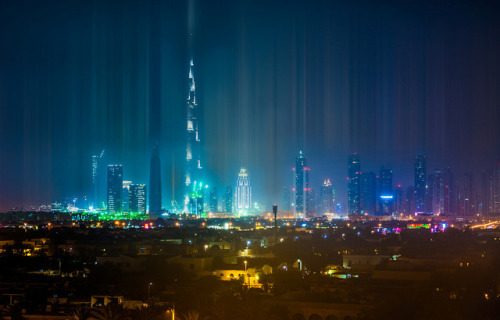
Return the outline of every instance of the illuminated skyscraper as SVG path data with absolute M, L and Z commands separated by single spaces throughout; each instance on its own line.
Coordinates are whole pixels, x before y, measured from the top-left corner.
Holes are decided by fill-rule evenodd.
M 307 160 L 303 154 L 300 150 L 299 155 L 296 159 L 295 174 L 295 213 L 297 218 L 303 218 L 312 213 L 308 207 L 311 201 L 310 197 L 309 176 L 309 172 L 310 170 L 307 166 Z
M 130 186 L 132 183 L 132 181 L 123 181 L 122 192 L 122 211 L 125 212 L 129 212 L 130 194 Z
M 156 144 L 153 149 L 150 161 L 150 185 L 149 206 L 149 210 L 150 214 L 161 214 L 162 197 L 161 196 L 162 191 L 161 178 L 161 164 L 159 154 L 159 150 Z
M 237 181 L 236 190 L 236 213 L 240 214 L 247 214 L 251 207 L 251 190 L 250 183 L 246 169 L 242 168 L 239 172 Z
M 432 185 L 431 189 L 432 195 L 432 203 L 433 213 L 437 215 L 456 213 L 455 211 L 454 186 L 454 178 L 449 167 L 444 169 L 436 169 L 431 177 L 431 181 Z
M 133 213 L 146 214 L 146 185 L 144 184 L 131 184 L 129 188 L 130 192 L 129 193 L 129 211 Z
M 498 161 L 494 169 L 493 176 L 493 186 L 492 191 L 493 189 L 492 204 L 492 211 L 495 213 L 500 213 L 500 161 Z
M 329 213 L 334 213 L 334 193 L 332 184 L 330 180 L 331 179 L 326 179 L 323 183 L 321 190 L 320 199 L 321 197 L 321 212 L 322 214 Z
M 414 183 L 415 193 L 415 212 L 420 213 L 425 212 L 426 208 L 425 204 L 426 200 L 426 189 L 427 183 L 426 179 L 427 175 L 426 170 L 426 155 L 417 155 L 415 159 L 415 175 L 414 179 L 415 179 Z
M 99 164 L 104 154 L 105 150 L 103 150 L 100 154 L 92 156 L 92 169 L 91 173 L 92 173 L 91 179 L 92 177 L 91 186 L 91 194 L 90 205 L 94 208 L 99 208 L 101 207 L 101 203 L 100 199 L 103 199 L 100 195 L 98 175 L 99 169 Z
M 358 154 L 354 153 L 355 154 L 350 155 L 348 161 L 348 214 L 360 214 L 360 201 L 361 197 L 360 195 L 361 191 L 360 187 L 361 167 L 360 158 Z
M 233 200 L 233 196 L 232 187 L 227 185 L 226 190 L 224 197 L 224 212 L 228 213 L 232 213 Z
M 190 207 L 189 203 L 193 201 L 198 202 L 194 199 L 190 200 L 190 195 L 194 193 L 193 183 L 200 183 L 201 179 L 201 172 L 202 168 L 201 164 L 200 149 L 199 122 L 199 113 L 198 106 L 196 102 L 196 90 L 193 70 L 194 64 L 192 58 L 190 62 L 188 82 L 189 88 L 187 100 L 187 135 L 186 158 L 186 181 L 185 179 L 186 192 L 184 202 L 185 205 L 184 212 L 190 212 Z
M 217 187 L 213 187 L 211 190 L 210 195 L 210 212 L 215 213 L 213 212 L 218 212 L 218 192 Z
M 123 170 L 122 165 L 108 165 L 107 176 L 107 211 L 112 214 L 122 212 L 123 181 Z
M 382 168 L 378 179 L 378 190 L 377 190 L 379 206 L 378 210 L 381 214 L 388 215 L 392 214 L 394 210 L 394 195 L 392 183 L 392 178 L 393 174 L 391 169 Z

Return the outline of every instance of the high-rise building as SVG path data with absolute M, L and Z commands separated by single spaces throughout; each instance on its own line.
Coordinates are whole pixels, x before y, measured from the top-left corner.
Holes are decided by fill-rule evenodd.
M 250 181 L 248 177 L 248 174 L 244 168 L 241 168 L 240 173 L 239 171 L 236 187 L 236 213 L 240 215 L 244 215 L 248 214 L 251 208 L 251 192 Z
M 446 214 L 455 213 L 455 208 L 454 185 L 454 178 L 449 167 L 444 169 L 436 169 L 433 174 L 431 179 L 432 185 L 431 189 L 432 195 L 432 212 L 436 215 L 441 215 Z
M 295 174 L 295 213 L 297 218 L 303 218 L 311 214 L 311 209 L 307 207 L 311 200 L 310 199 L 309 174 L 310 169 L 307 166 L 307 160 L 303 154 L 300 150 L 299 155 L 296 159 Z
M 123 181 L 122 198 L 122 211 L 124 212 L 128 212 L 129 210 L 130 191 L 130 186 L 132 183 L 132 181 Z
M 358 154 L 354 153 L 355 154 L 350 155 L 348 161 L 348 213 L 349 215 L 361 213 L 360 209 L 361 192 L 360 183 L 361 171 L 361 167 L 360 158 Z
M 232 213 L 233 207 L 233 195 L 232 188 L 231 186 L 227 186 L 226 189 L 226 191 L 224 195 L 224 212 L 228 213 Z
M 199 203 L 198 199 L 190 199 L 191 195 L 197 195 L 197 184 L 201 182 L 201 173 L 202 169 L 201 160 L 201 151 L 199 129 L 199 114 L 198 105 L 196 101 L 196 90 L 193 70 L 194 64 L 192 58 L 190 62 L 188 82 L 189 87 L 187 103 L 187 135 L 186 158 L 186 174 L 185 179 L 186 192 L 184 202 L 184 212 L 190 212 L 197 215 L 200 213 L 189 211 L 199 207 L 198 205 L 193 207 L 192 202 Z
M 210 212 L 214 213 L 217 212 L 218 212 L 218 192 L 217 187 L 214 186 L 211 190 L 210 195 Z
M 394 191 L 394 210 L 398 217 L 399 216 L 405 213 L 406 197 L 404 192 L 400 185 L 398 185 Z
M 474 178 L 472 173 L 465 173 L 463 179 L 463 183 L 458 189 L 458 214 L 462 216 L 475 216 L 478 211 L 476 200 L 476 194 L 474 184 Z
M 415 175 L 414 180 L 415 186 L 414 184 L 415 192 L 415 209 L 417 213 L 421 213 L 425 212 L 426 189 L 427 183 L 426 179 L 427 175 L 426 170 L 426 155 L 417 155 L 415 159 Z
M 321 214 L 332 213 L 334 213 L 335 210 L 334 205 L 334 192 L 332 184 L 330 180 L 331 179 L 325 179 L 323 183 L 321 190 L 320 199 L 321 197 Z
M 291 205 L 292 207 L 291 198 L 291 192 L 289 188 L 285 186 L 283 187 L 282 202 L 282 206 L 280 209 L 283 211 L 291 211 Z
M 492 210 L 492 206 L 493 200 L 492 202 L 493 188 L 493 176 L 492 171 L 488 170 L 481 173 L 481 182 L 480 195 L 479 210 L 482 215 L 489 215 Z
M 376 190 L 376 177 L 375 173 L 371 172 L 363 172 L 360 176 L 360 205 L 361 213 L 364 214 L 372 215 L 376 213 L 377 194 Z
M 150 162 L 150 182 L 149 205 L 149 213 L 155 215 L 161 214 L 162 198 L 161 172 L 161 165 L 158 145 L 155 145 L 152 151 Z
M 498 161 L 494 169 L 493 176 L 493 185 L 492 192 L 493 190 L 492 201 L 492 212 L 495 213 L 500 213 L 500 161 Z
M 123 181 L 123 170 L 122 165 L 108 165 L 107 176 L 107 211 L 112 214 L 122 212 Z
M 99 174 L 100 162 L 104 154 L 105 150 L 102 150 L 100 154 L 92 156 L 91 185 L 91 195 L 90 204 L 94 209 L 102 207 L 101 201 L 102 197 L 100 195 L 99 181 L 98 176 Z
M 129 188 L 130 189 L 129 198 L 129 211 L 133 213 L 146 214 L 146 197 L 147 193 L 146 186 L 145 184 L 131 184 Z
M 378 180 L 378 197 L 379 205 L 378 212 L 385 215 L 389 215 L 393 213 L 394 207 L 394 195 L 392 183 L 392 169 L 382 168 Z

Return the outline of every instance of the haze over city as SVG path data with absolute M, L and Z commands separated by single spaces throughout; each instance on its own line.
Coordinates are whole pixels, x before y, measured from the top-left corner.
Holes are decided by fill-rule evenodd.
M 450 166 L 457 179 L 471 171 L 479 182 L 481 172 L 494 167 L 500 153 L 499 70 L 499 39 L 498 3 L 491 1 L 425 1 L 416 3 L 356 1 L 346 3 L 323 1 L 236 1 L 194 2 L 120 1 L 41 2 L 17 1 L 2 4 L 1 16 L 0 55 L 1 153 L 0 210 L 90 197 L 92 156 L 106 149 L 102 165 L 123 164 L 125 180 L 150 184 L 150 159 L 153 146 L 158 143 L 161 161 L 162 203 L 183 202 L 186 170 L 186 102 L 190 58 L 194 63 L 204 181 L 211 186 L 217 186 L 221 197 L 226 186 L 235 186 L 241 166 L 247 169 L 252 187 L 252 198 L 270 209 L 272 203 L 282 204 L 282 187 L 293 188 L 295 159 L 302 150 L 307 157 L 312 189 L 318 192 L 324 179 L 330 178 L 338 200 L 347 212 L 347 159 L 354 151 L 361 156 L 362 170 L 379 171 L 382 166 L 393 169 L 393 182 L 406 188 L 414 183 L 414 163 L 416 154 L 426 154 L 428 172 Z

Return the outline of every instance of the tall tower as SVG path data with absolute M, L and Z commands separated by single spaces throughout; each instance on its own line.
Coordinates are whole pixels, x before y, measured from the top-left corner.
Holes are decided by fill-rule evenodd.
M 415 187 L 415 211 L 418 213 L 425 212 L 426 187 L 427 185 L 426 176 L 427 178 L 426 167 L 426 155 L 417 155 L 415 161 L 415 175 L 414 179 L 415 179 L 414 183 Z
M 308 206 L 310 203 L 309 173 L 309 169 L 307 166 L 307 160 L 303 154 L 300 150 L 299 155 L 296 159 L 295 176 L 295 212 L 297 218 L 305 218 L 308 212 Z
M 184 211 L 185 213 L 189 212 L 195 214 L 201 214 L 198 212 L 191 212 L 190 208 L 194 207 L 189 205 L 193 200 L 190 195 L 198 193 L 199 190 L 195 190 L 200 183 L 202 166 L 201 165 L 200 153 L 199 118 L 198 106 L 196 102 L 196 90 L 193 70 L 194 64 L 192 58 L 190 62 L 188 81 L 189 88 L 187 100 L 187 135 L 186 158 L 186 181 L 185 179 L 186 190 L 184 202 Z
M 129 211 L 133 213 L 142 214 L 146 214 L 146 197 L 147 193 L 145 184 L 131 184 L 129 188 Z
M 379 203 L 379 212 L 386 215 L 389 215 L 393 213 L 394 205 L 394 196 L 392 182 L 392 170 L 387 168 L 381 168 L 378 180 L 378 188 L 377 192 L 378 196 L 377 196 Z
M 321 212 L 322 214 L 329 213 L 333 213 L 334 211 L 334 194 L 333 187 L 331 183 L 330 179 L 325 179 L 321 188 Z
M 99 184 L 98 177 L 99 167 L 99 163 L 102 158 L 104 154 L 105 150 L 102 150 L 100 154 L 96 155 L 92 155 L 92 168 L 91 175 L 92 173 L 91 195 L 92 199 L 91 200 L 91 204 L 94 209 L 99 208 L 101 207 L 100 198 L 99 194 L 100 195 L 98 186 Z
M 162 191 L 161 178 L 161 163 L 160 161 L 158 145 L 155 145 L 152 152 L 150 163 L 150 185 L 149 208 L 150 214 L 161 215 L 162 196 L 161 198 Z
M 236 213 L 242 215 L 246 215 L 249 211 L 251 207 L 251 190 L 250 183 L 246 169 L 242 168 L 239 173 L 237 181 L 236 190 Z
M 360 158 L 358 154 L 354 153 L 355 154 L 350 155 L 348 161 L 348 214 L 360 214 L 360 205 L 361 191 L 360 187 L 361 167 Z
M 122 165 L 108 165 L 107 176 L 107 211 L 112 214 L 122 212 L 123 180 L 123 170 Z

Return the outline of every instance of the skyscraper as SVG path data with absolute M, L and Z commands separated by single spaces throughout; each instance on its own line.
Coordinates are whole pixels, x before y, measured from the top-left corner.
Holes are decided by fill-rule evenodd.
M 415 186 L 414 184 L 415 192 L 415 212 L 420 213 L 425 212 L 426 187 L 427 185 L 426 176 L 427 178 L 426 167 L 426 155 L 417 155 L 415 159 L 415 175 L 414 180 Z
M 197 199 L 190 199 L 191 194 L 198 194 L 196 189 L 201 180 L 201 172 L 202 168 L 201 164 L 199 126 L 199 113 L 198 106 L 196 102 L 196 90 L 193 70 L 194 64 L 192 58 L 190 62 L 188 82 L 189 88 L 187 102 L 187 127 L 186 166 L 186 174 L 185 179 L 186 190 L 184 202 L 184 212 L 190 212 L 195 214 L 199 214 L 191 211 L 194 205 L 190 205 L 190 202 L 198 202 Z
M 394 195 L 392 183 L 392 169 L 382 168 L 378 180 L 378 195 L 379 207 L 378 211 L 382 214 L 389 215 L 393 213 L 394 207 Z
M 213 212 L 218 212 L 218 192 L 217 187 L 214 186 L 211 190 L 210 195 L 210 212 L 215 213 Z
M 495 168 L 494 167 L 493 178 L 493 186 L 492 191 L 493 189 L 492 204 L 492 212 L 496 213 L 500 213 L 500 161 L 498 161 Z
M 450 169 L 446 168 L 444 169 L 436 169 L 432 177 L 432 203 L 433 213 L 437 215 L 455 213 L 454 182 L 453 184 L 454 179 Z
M 224 212 L 228 213 L 232 213 L 233 201 L 233 195 L 232 188 L 231 186 L 227 186 L 226 189 L 226 191 L 224 195 Z
M 129 211 L 130 195 L 130 186 L 132 183 L 132 181 L 123 181 L 122 198 L 122 210 L 123 212 L 127 212 Z
M 129 211 L 133 213 L 146 214 L 146 197 L 147 193 L 145 184 L 131 184 L 129 188 L 130 189 L 129 198 Z
M 149 206 L 149 213 L 152 214 L 157 215 L 161 214 L 162 197 L 161 172 L 161 165 L 158 145 L 156 144 L 152 151 L 150 162 L 150 183 Z
M 334 193 L 332 184 L 330 180 L 331 179 L 325 179 L 321 188 L 321 212 L 322 214 L 329 213 L 334 213 Z
M 377 199 L 376 186 L 376 177 L 375 173 L 371 172 L 363 172 L 360 176 L 360 210 L 362 214 L 372 215 L 376 213 L 376 203 Z
M 112 214 L 122 212 L 123 178 L 123 170 L 122 165 L 108 165 L 107 176 L 107 211 Z
M 236 187 L 236 213 L 242 215 L 247 215 L 251 207 L 251 192 L 250 181 L 248 177 L 248 174 L 244 168 L 241 168 L 240 173 L 239 171 Z
M 348 214 L 360 214 L 360 185 L 361 167 L 360 158 L 358 154 L 354 153 L 355 154 L 350 155 L 348 161 Z
M 100 199 L 103 199 L 100 195 L 98 174 L 99 170 L 99 164 L 104 154 L 105 150 L 102 150 L 100 154 L 92 156 L 92 162 L 91 179 L 92 177 L 91 186 L 91 195 L 90 204 L 95 210 L 95 208 L 99 208 L 101 207 L 101 203 Z
M 303 218 L 307 216 L 310 211 L 307 207 L 310 203 L 309 173 L 309 169 L 307 166 L 307 160 L 303 154 L 300 150 L 299 155 L 296 159 L 295 174 L 295 212 L 297 218 Z

